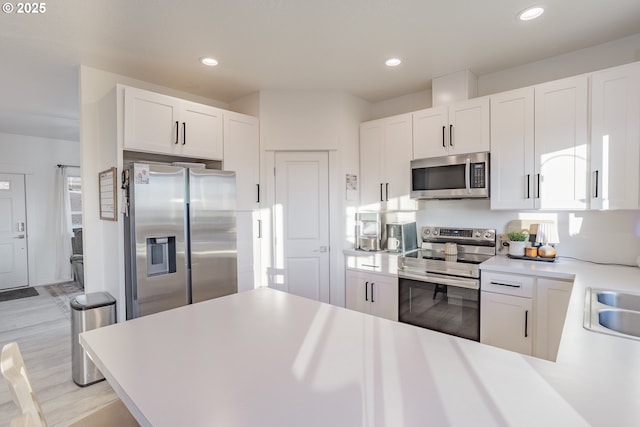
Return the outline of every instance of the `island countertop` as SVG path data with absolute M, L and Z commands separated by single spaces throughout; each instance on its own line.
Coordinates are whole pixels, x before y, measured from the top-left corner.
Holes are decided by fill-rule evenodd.
M 640 424 L 640 341 L 599 334 L 581 328 L 585 287 L 590 286 L 635 290 L 640 283 L 640 270 L 621 267 L 606 267 L 570 262 L 556 265 L 559 274 L 576 274 L 557 362 L 550 362 L 463 339 L 325 304 L 266 288 L 262 288 L 188 306 L 83 333 L 80 340 L 112 386 L 142 425 L 165 426 L 185 425 L 264 426 L 395 426 L 454 425 L 458 426 L 597 425 L 633 426 Z

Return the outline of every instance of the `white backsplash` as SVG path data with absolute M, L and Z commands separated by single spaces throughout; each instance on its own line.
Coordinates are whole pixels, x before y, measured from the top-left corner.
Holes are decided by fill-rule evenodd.
M 578 211 L 574 212 L 564 211 L 551 212 L 521 211 L 491 211 L 489 200 L 427 200 L 419 202 L 419 210 L 416 214 L 416 221 L 419 228 L 427 225 L 448 227 L 495 228 L 498 233 L 505 233 L 507 224 L 512 220 L 525 219 L 553 220 L 557 222 L 560 242 L 557 246 L 559 256 L 568 256 L 590 261 L 636 265 L 636 259 L 640 254 L 640 211 Z

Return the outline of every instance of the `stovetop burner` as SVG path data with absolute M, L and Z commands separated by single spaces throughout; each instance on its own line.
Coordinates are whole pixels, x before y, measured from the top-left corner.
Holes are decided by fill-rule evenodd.
M 423 227 L 421 231 L 422 244 L 421 249 L 405 254 L 398 258 L 399 271 L 425 277 L 429 273 L 438 273 L 457 276 L 475 278 L 479 277 L 479 264 L 489 259 L 496 254 L 496 234 L 494 229 L 476 229 L 429 227 Z M 451 244 L 455 244 L 453 255 L 450 250 Z
M 435 250 L 425 249 L 421 249 L 405 254 L 404 256 L 416 259 L 445 261 L 450 262 L 455 262 L 473 264 L 479 264 L 494 256 L 492 255 L 469 253 L 462 253 L 460 252 L 456 255 L 449 255 L 444 252 Z

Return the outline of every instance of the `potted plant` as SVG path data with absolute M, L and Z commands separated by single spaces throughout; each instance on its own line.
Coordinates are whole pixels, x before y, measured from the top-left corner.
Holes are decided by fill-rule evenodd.
M 509 240 L 509 255 L 516 256 L 524 256 L 525 248 L 528 243 L 529 233 L 525 230 L 521 231 L 508 232 L 507 236 Z

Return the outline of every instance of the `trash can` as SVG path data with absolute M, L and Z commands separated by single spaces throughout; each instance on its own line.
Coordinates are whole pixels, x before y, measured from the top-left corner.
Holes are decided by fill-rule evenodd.
M 73 381 L 78 385 L 83 387 L 104 380 L 104 377 L 98 369 L 80 344 L 79 339 L 79 334 L 94 329 L 112 324 L 116 322 L 116 301 L 113 296 L 106 292 L 98 292 L 80 295 L 72 299 L 70 303 L 71 309 L 72 368 L 72 373 Z

